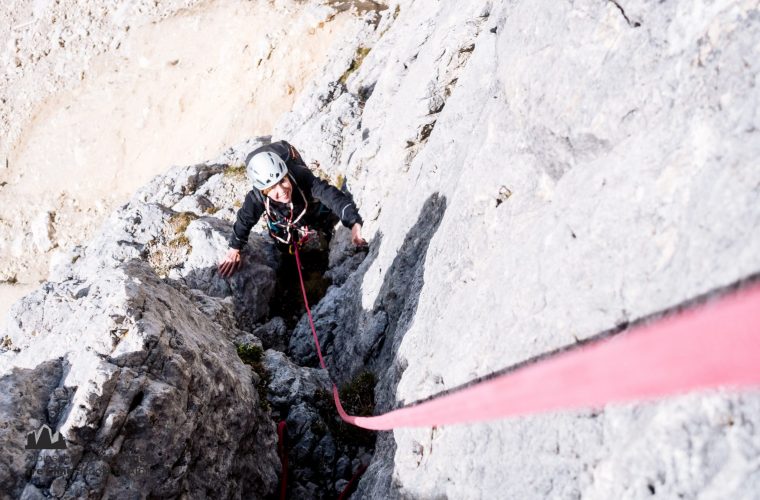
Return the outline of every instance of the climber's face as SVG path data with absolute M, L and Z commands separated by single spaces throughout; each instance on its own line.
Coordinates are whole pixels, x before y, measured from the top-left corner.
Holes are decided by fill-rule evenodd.
M 290 181 L 288 176 L 284 176 L 282 180 L 270 188 L 264 193 L 273 200 L 282 203 L 291 203 L 292 188 L 292 184 Z

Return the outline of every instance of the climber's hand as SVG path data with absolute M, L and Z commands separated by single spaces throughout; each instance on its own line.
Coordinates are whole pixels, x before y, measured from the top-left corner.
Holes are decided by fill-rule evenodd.
M 353 225 L 351 230 L 352 236 L 352 243 L 358 247 L 364 247 L 369 246 L 367 242 L 361 235 L 361 224 L 357 223 Z
M 222 262 L 219 264 L 218 271 L 221 276 L 225 278 L 231 277 L 241 267 L 242 261 L 239 249 L 230 248 Z

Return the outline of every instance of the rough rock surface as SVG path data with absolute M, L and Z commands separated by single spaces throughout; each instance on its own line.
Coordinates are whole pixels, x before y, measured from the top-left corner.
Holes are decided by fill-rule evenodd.
M 259 226 L 251 235 L 243 254 L 246 266 L 230 279 L 221 279 L 216 272 L 219 257 L 226 249 L 237 202 L 244 197 L 248 182 L 239 167 L 245 155 L 271 138 L 262 136 L 230 149 L 212 162 L 170 169 L 137 192 L 131 201 L 111 215 L 92 242 L 59 258 L 51 271 L 51 281 L 15 305 L 0 351 L 1 383 L 8 390 L 0 408 L 6 423 L 0 436 L 4 450 L 0 481 L 4 489 L 25 499 L 49 495 L 65 498 L 148 495 L 235 498 L 265 497 L 276 489 L 280 465 L 276 452 L 274 422 L 281 419 L 287 423 L 290 495 L 325 499 L 338 496 L 361 465 L 370 462 L 375 435 L 346 427 L 335 414 L 326 372 L 297 366 L 281 352 L 270 350 L 262 357 L 264 346 L 285 350 L 290 334 L 282 318 L 268 316 L 279 258 Z M 333 270 L 344 282 L 365 254 L 350 249 L 347 231 L 339 231 L 332 249 Z M 45 424 L 61 434 L 68 449 L 33 452 L 20 447 L 27 433 Z M 366 384 L 357 401 L 372 400 L 372 386 Z
M 371 255 L 339 290 L 331 290 L 315 312 L 332 369 L 339 379 L 368 364 L 379 374 L 376 396 L 380 409 L 410 402 L 678 304 L 760 271 L 760 208 L 758 50 L 760 12 L 755 2 L 539 2 L 416 3 L 403 1 L 379 22 L 377 42 L 356 41 L 372 47 L 359 68 L 339 86 L 340 65 L 327 66 L 309 98 L 303 98 L 275 132 L 302 146 L 304 157 L 318 157 L 328 172 L 342 173 L 360 206 L 373 239 Z M 753 461 L 760 449 L 757 433 L 760 397 L 752 392 L 737 395 L 719 392 L 691 395 L 650 404 L 607 407 L 602 412 L 568 412 L 482 424 L 399 431 L 381 436 L 379 450 L 360 485 L 359 497 L 641 498 L 646 497 L 755 498 L 760 478 Z M 303 321 L 289 344 L 294 357 L 313 363 Z
M 279 471 L 274 424 L 257 389 L 264 377 L 241 362 L 234 345 L 243 339 L 260 347 L 261 343 L 238 328 L 241 317 L 255 323 L 264 317 L 274 284 L 273 261 L 265 251 L 251 254 L 247 268 L 228 281 L 209 274 L 226 245 L 230 222 L 206 216 L 191 220 L 168 207 L 186 196 L 196 196 L 196 187 L 211 177 L 228 175 L 219 163 L 175 169 L 140 192 L 131 202 L 113 214 L 95 239 L 52 272 L 56 279 L 19 301 L 12 311 L 13 320 L 6 330 L 0 359 L 3 423 L 0 434 L 3 449 L 0 488 L 12 495 L 31 499 L 47 493 L 61 498 L 140 497 L 145 495 L 235 498 L 262 496 L 276 489 Z M 45 424 L 60 432 L 68 449 L 33 452 L 22 448 L 27 433 Z M 188 253 L 176 262 L 151 257 L 175 251 L 184 244 Z M 173 278 L 160 278 L 156 272 L 167 270 Z
M 370 432 L 353 429 L 342 423 L 334 410 L 331 393 L 332 387 L 327 374 L 322 370 L 300 367 L 287 358 L 282 352 L 267 350 L 264 365 L 271 376 L 268 386 L 268 399 L 273 409 L 273 416 L 278 420 L 286 422 L 287 436 L 289 498 L 331 498 L 338 497 L 362 463 L 369 464 L 375 437 Z

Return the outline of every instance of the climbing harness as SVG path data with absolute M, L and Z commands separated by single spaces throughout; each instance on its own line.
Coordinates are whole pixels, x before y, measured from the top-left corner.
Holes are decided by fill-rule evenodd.
M 304 202 L 304 207 L 300 214 L 293 220 L 294 205 L 292 201 L 288 204 L 290 211 L 289 216 L 283 221 L 273 214 L 270 204 L 270 198 L 265 196 L 265 214 L 267 221 L 267 227 L 272 238 L 286 245 L 290 245 L 293 240 L 293 233 L 295 233 L 303 239 L 308 237 L 308 227 L 299 227 L 295 225 L 302 219 L 307 212 L 308 208 L 308 202 L 304 193 L 291 176 L 291 182 L 299 191 Z M 284 237 L 280 236 L 284 233 Z
M 290 255 L 294 255 L 294 251 L 296 247 L 302 249 L 307 242 L 317 235 L 317 233 L 315 230 L 311 230 L 308 226 L 303 226 L 300 228 L 298 228 L 297 233 L 300 237 L 295 243 L 291 243 L 288 248 Z

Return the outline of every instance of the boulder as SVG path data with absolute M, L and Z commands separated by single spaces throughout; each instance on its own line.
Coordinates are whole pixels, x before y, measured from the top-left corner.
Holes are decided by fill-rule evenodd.
M 92 281 L 51 283 L 17 303 L 15 318 L 8 331 L 12 349 L 2 353 L 3 386 L 30 389 L 9 391 L 8 397 L 16 399 L 0 405 L 14 427 L 2 430 L 4 456 L 14 468 L 0 471 L 0 484 L 14 495 L 30 495 L 23 478 L 30 477 L 33 487 L 67 498 L 129 497 L 134 495 L 248 497 L 244 492 L 264 493 L 276 489 L 279 463 L 275 450 L 275 428 L 255 387 L 255 376 L 239 357 L 232 342 L 242 331 L 227 329 L 199 309 L 190 290 L 181 285 L 160 280 L 145 261 L 132 260 Z M 26 434 L 44 424 L 51 425 L 66 441 L 66 450 L 26 450 L 21 447 Z

